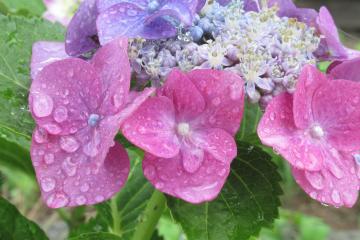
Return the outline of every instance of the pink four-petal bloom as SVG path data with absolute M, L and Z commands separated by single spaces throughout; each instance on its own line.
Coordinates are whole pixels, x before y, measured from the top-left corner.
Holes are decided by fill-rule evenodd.
M 236 75 L 225 71 L 205 70 L 195 70 L 185 74 L 175 69 L 170 73 L 164 86 L 158 90 L 157 96 L 149 99 L 131 116 L 122 124 L 122 132 L 127 139 L 146 151 L 143 163 L 144 176 L 159 190 L 192 203 L 198 203 L 214 199 L 219 193 L 229 173 L 231 161 L 236 157 L 237 147 L 233 137 L 238 129 L 242 118 L 244 103 L 244 84 L 241 78 Z
M 33 135 L 31 150 L 31 156 L 43 197 L 48 206 L 54 208 L 98 203 L 110 198 L 120 189 L 127 179 L 129 168 L 129 158 L 124 148 L 113 140 L 123 120 L 127 117 L 152 93 L 151 89 L 145 90 L 142 94 L 134 96 L 129 94 L 130 82 L 130 67 L 127 54 L 127 40 L 117 39 L 98 50 L 90 62 L 75 58 L 66 58 L 64 52 L 64 46 L 59 43 L 38 43 L 33 47 L 32 70 L 33 79 L 29 99 L 30 109 L 37 125 Z M 58 51 L 50 51 L 47 58 L 41 51 L 50 46 L 59 46 Z M 67 59 L 52 62 L 54 57 Z
M 350 207 L 354 205 L 358 196 L 360 168 L 351 154 L 360 149 L 360 84 L 353 81 L 340 79 L 332 80 L 312 66 L 306 66 L 303 70 L 297 84 L 296 90 L 293 96 L 286 93 L 279 95 L 269 104 L 263 117 L 258 127 L 258 134 L 263 144 L 273 147 L 275 151 L 281 154 L 292 166 L 294 177 L 301 187 L 313 198 L 323 203 L 338 207 L 343 206 Z

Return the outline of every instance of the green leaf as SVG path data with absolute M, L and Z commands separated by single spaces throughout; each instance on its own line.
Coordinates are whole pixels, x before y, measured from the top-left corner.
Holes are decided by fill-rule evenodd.
M 276 165 L 271 160 L 271 156 L 258 147 L 238 141 L 238 156 L 234 161 L 231 167 L 231 172 L 225 185 L 217 199 L 211 202 L 198 205 L 193 205 L 178 199 L 168 198 L 168 204 L 174 217 L 182 226 L 189 240 L 238 240 L 247 239 L 251 236 L 258 234 L 262 227 L 270 227 L 278 216 L 278 208 L 280 205 L 279 196 L 282 192 L 279 183 L 281 179 L 277 171 Z
M 236 138 L 241 140 L 245 140 L 250 136 L 254 135 L 257 131 L 257 127 L 262 115 L 262 112 L 258 104 L 253 104 L 246 101 L 245 104 L 243 119 L 242 120 L 240 129 L 236 137 Z
M 71 238 L 68 240 L 122 240 L 122 238 L 114 234 L 105 232 L 101 232 L 97 233 L 90 233 L 82 234 L 76 237 Z
M 2 10 L 3 13 L 8 14 L 15 14 L 26 15 L 26 16 L 30 15 L 37 16 L 41 16 L 44 12 L 46 9 L 42 0 L 1 0 L 0 3 Z
M 30 84 L 30 70 L 29 70 L 32 46 L 34 42 L 38 41 L 57 40 L 61 41 L 64 37 L 64 28 L 59 25 L 35 18 L 27 19 L 22 17 L 14 16 L 5 17 L 0 15 L 0 28 L 2 32 L 0 36 L 0 106 L 2 106 L 0 117 L 0 129 L 7 129 L 15 134 L 30 137 L 34 125 L 28 109 L 28 91 Z
M 0 164 L 15 167 L 28 172 L 33 173 L 30 159 L 28 151 L 30 145 L 31 133 L 34 127 L 34 124 L 28 109 L 28 91 L 30 84 L 30 72 L 29 68 L 31 55 L 32 44 L 37 41 L 44 40 L 63 40 L 64 36 L 64 28 L 59 25 L 35 18 L 28 19 L 17 16 L 6 16 L 0 15 L 0 27 L 1 31 L 0 38 L 0 104 L 1 108 L 0 119 Z
M 48 239 L 44 232 L 33 222 L 27 219 L 19 213 L 15 206 L 11 204 L 6 200 L 0 196 L 0 239 L 13 240 L 39 240 Z
M 25 173 L 35 176 L 33 168 L 31 162 L 29 151 L 28 152 L 29 146 L 29 139 L 23 137 L 5 129 L 0 129 L 0 165 L 8 168 L 20 170 Z

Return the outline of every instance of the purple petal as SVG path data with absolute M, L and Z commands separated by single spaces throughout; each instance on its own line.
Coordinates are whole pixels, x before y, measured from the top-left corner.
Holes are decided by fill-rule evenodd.
M 66 38 L 66 51 L 69 55 L 74 56 L 78 56 L 82 54 L 92 50 L 98 46 L 97 42 L 92 38 L 97 35 L 96 23 L 96 19 L 98 15 L 96 4 L 96 0 L 85 0 L 80 6 L 78 11 L 72 19 L 68 27 Z
M 335 66 L 334 64 L 330 69 L 329 67 L 328 73 L 335 79 L 342 79 L 360 82 L 360 58 L 356 58 L 354 59 L 342 62 L 340 62 Z
M 143 29 L 143 24 L 146 17 L 146 13 L 143 9 L 136 5 L 131 3 L 121 3 L 113 6 L 109 8 L 105 11 L 100 13 L 96 22 L 98 30 L 98 34 L 101 45 L 103 45 L 115 38 L 119 36 L 125 36 L 131 38 L 140 36 Z

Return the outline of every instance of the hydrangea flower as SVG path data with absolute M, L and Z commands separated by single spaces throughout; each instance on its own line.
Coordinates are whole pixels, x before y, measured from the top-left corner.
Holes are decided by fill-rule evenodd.
M 322 41 L 318 50 L 316 54 L 319 58 L 327 60 L 339 60 L 350 59 L 360 57 L 360 52 L 352 49 L 350 49 L 344 46 L 341 41 L 339 35 L 335 22 L 330 13 L 326 7 L 322 7 L 319 12 L 318 18 L 317 19 L 317 23 L 318 29 L 322 36 L 323 36 Z
M 46 56 L 37 52 L 42 50 L 43 43 L 38 44 L 34 47 L 33 64 L 36 68 L 33 72 L 34 78 L 30 90 L 29 101 L 30 109 L 37 125 L 33 135 L 31 147 L 31 156 L 41 190 L 43 199 L 49 207 L 56 208 L 99 203 L 113 196 L 122 186 L 126 181 L 129 171 L 129 159 L 125 150 L 120 144 L 113 142 L 123 120 L 130 114 L 151 94 L 152 90 L 148 89 L 142 94 L 134 96 L 129 94 L 130 80 L 130 67 L 126 51 L 127 47 L 127 40 L 116 39 L 97 51 L 93 58 L 89 62 L 76 58 L 68 58 L 50 63 L 37 72 L 39 64 L 34 61 L 43 60 Z M 54 52 L 50 52 L 50 60 Z
M 159 89 L 156 96 L 145 101 L 136 112 L 127 119 L 122 126 L 122 132 L 128 140 L 146 151 L 143 163 L 144 176 L 159 190 L 192 203 L 199 203 L 212 200 L 218 195 L 229 173 L 231 162 L 237 154 L 237 148 L 233 137 L 239 128 L 243 112 L 244 102 L 244 84 L 241 78 L 235 74 L 228 72 L 212 70 L 194 70 L 186 74 L 175 69 L 169 75 L 163 87 Z
M 177 31 L 176 27 L 183 25 L 191 25 L 193 16 L 196 12 L 198 5 L 198 0 L 138 0 L 134 1 L 122 0 L 115 0 L 111 1 L 101 0 L 85 0 L 74 17 L 69 25 L 67 36 L 67 52 L 71 55 L 79 55 L 96 47 L 96 43 L 94 40 L 94 36 L 98 35 L 101 46 L 115 38 L 120 36 L 133 37 L 142 37 L 148 39 L 158 39 L 170 37 L 176 35 Z
M 350 207 L 354 205 L 358 196 L 360 171 L 360 167 L 351 154 L 360 149 L 360 99 L 359 95 L 360 84 L 354 81 L 338 79 L 334 80 L 328 78 L 314 67 L 309 65 L 304 68 L 299 79 L 296 90 L 293 96 L 286 93 L 279 95 L 271 101 L 258 127 L 258 134 L 263 144 L 270 146 L 284 157 L 291 165 L 294 176 L 299 185 L 313 198 L 325 204 L 329 204 L 338 207 L 343 206 Z
M 306 23 L 309 26 L 315 27 L 320 35 L 322 36 L 322 40 L 318 50 L 317 49 L 316 56 L 319 58 L 325 60 L 336 60 L 349 59 L 360 56 L 360 52 L 348 48 L 344 46 L 341 42 L 335 22 L 329 11 L 326 7 L 321 7 L 319 13 L 313 9 L 305 8 L 299 8 L 294 4 L 292 0 L 268 0 L 268 6 L 270 7 L 277 6 L 279 10 L 278 15 L 282 17 L 296 18 L 298 21 Z M 252 7 L 246 10 L 259 10 Z M 257 0 L 246 0 L 249 2 L 257 2 Z M 254 3 L 249 5 L 254 6 Z
M 316 29 L 305 24 L 286 17 L 278 17 L 276 7 L 262 9 L 258 12 L 244 11 L 242 0 L 235 0 L 223 7 L 215 1 L 204 8 L 200 15 L 194 22 L 194 26 L 188 31 L 198 28 L 202 29 L 201 40 L 184 41 L 182 36 L 175 39 L 171 38 L 165 41 L 146 41 L 132 45 L 138 54 L 131 54 L 132 63 L 136 62 L 135 79 L 150 80 L 154 84 L 165 81 L 167 74 L 161 69 L 168 69 L 164 63 L 170 62 L 184 71 L 201 68 L 221 69 L 228 70 L 236 73 L 244 79 L 246 87 L 246 95 L 253 102 L 260 102 L 264 107 L 274 96 L 285 91 L 293 93 L 297 79 L 303 66 L 309 64 L 316 64 L 316 59 L 313 53 L 319 48 L 320 38 L 316 33 Z M 158 54 L 165 50 L 168 54 Z

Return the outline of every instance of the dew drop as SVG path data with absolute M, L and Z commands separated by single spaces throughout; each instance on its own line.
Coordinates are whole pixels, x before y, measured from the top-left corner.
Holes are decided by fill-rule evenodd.
M 60 138 L 60 145 L 61 149 L 65 151 L 65 152 L 72 153 L 76 151 L 79 147 L 79 143 L 78 142 L 74 137 L 70 136 L 64 136 Z
M 97 195 L 95 198 L 96 203 L 97 202 L 101 202 L 104 201 L 104 197 L 101 195 Z
M 212 104 L 215 106 L 219 106 L 221 102 L 221 99 L 218 97 L 217 97 L 212 100 Z
M 77 167 L 76 163 L 72 162 L 72 161 L 71 157 L 67 157 L 62 164 L 62 168 L 69 177 L 75 176 L 77 171 Z
M 38 143 L 44 143 L 48 141 L 48 136 L 46 131 L 44 130 L 46 129 L 40 128 L 36 128 L 35 132 L 34 133 L 34 140 Z
M 114 95 L 112 101 L 113 99 L 113 104 L 116 108 L 120 107 L 123 103 L 124 102 L 123 99 L 124 95 L 122 94 L 116 94 Z
M 87 156 L 92 157 L 96 157 L 99 152 L 96 145 L 92 142 L 94 141 L 91 141 L 84 146 L 83 147 L 83 151 Z
M 57 108 L 56 108 L 53 115 L 55 121 L 59 123 L 61 123 L 65 121 L 68 117 L 68 111 L 66 107 L 61 106 Z
M 75 202 L 77 203 L 75 204 L 82 205 L 86 204 L 87 200 L 86 197 L 81 195 L 81 196 L 76 197 Z
M 151 166 L 146 167 L 144 170 L 144 174 L 147 178 L 151 180 L 154 179 L 155 175 L 156 175 L 155 170 L 155 168 L 154 167 L 150 165 Z
M 306 177 L 309 182 L 314 188 L 318 190 L 322 190 L 324 187 L 324 180 L 322 176 L 319 172 L 310 172 L 306 171 L 305 174 Z
M 59 193 L 53 193 L 47 200 L 47 205 L 53 208 L 59 208 L 64 207 L 69 203 L 69 199 L 65 194 Z
M 334 202 L 338 204 L 341 203 L 340 193 L 336 190 L 334 189 L 332 192 L 331 197 Z
M 90 187 L 88 183 L 84 183 L 80 188 L 80 191 L 84 193 L 88 191 Z
M 41 182 L 41 187 L 44 192 L 49 192 L 53 190 L 54 190 L 56 183 L 55 179 L 48 177 L 44 177 L 46 178 L 42 178 L 40 182 Z
M 33 94 L 33 104 L 32 106 L 34 114 L 38 117 L 45 117 L 49 116 L 52 112 L 54 105 L 53 101 L 51 97 L 43 93 L 35 93 L 37 94 Z
M 57 135 L 58 134 L 61 132 L 61 128 L 56 124 L 50 123 L 43 126 L 44 130 L 45 129 L 51 134 Z
M 44 156 L 44 160 L 46 164 L 52 164 L 53 163 L 55 158 L 54 155 L 55 154 L 50 153 L 48 154 L 47 154 Z
M 273 112 L 271 112 L 270 117 L 271 120 L 274 121 L 276 116 L 277 115 Z
M 329 160 L 328 165 L 330 171 L 336 178 L 341 179 L 343 176 L 344 175 L 342 170 L 334 163 L 331 160 L 330 162 Z

